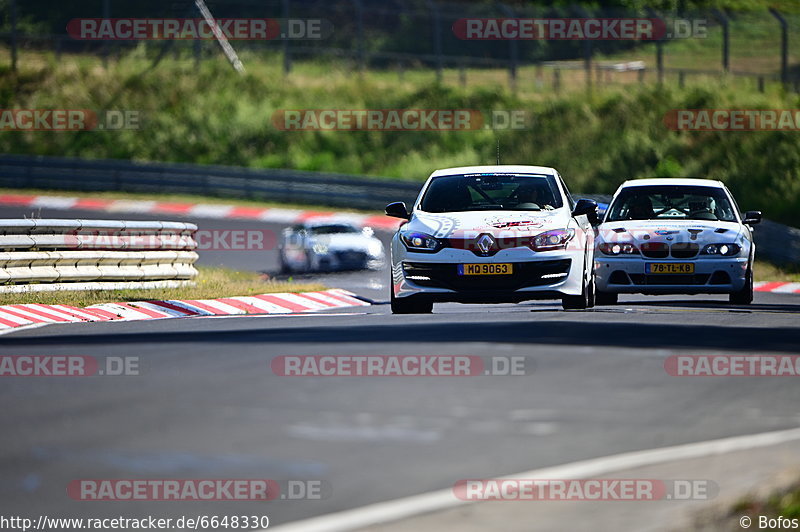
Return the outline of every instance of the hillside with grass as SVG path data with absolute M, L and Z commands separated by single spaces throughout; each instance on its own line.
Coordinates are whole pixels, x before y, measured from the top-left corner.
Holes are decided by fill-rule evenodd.
M 614 84 L 595 88 L 590 94 L 580 86 L 556 96 L 546 90 L 510 92 L 505 86 L 504 71 L 475 73 L 484 81 L 462 88 L 455 84 L 437 84 L 428 73 L 407 72 L 402 80 L 393 72 L 359 75 L 330 63 L 305 62 L 287 78 L 282 74 L 279 57 L 243 56 L 248 73 L 238 76 L 223 59 L 203 61 L 198 67 L 190 61 L 164 61 L 154 69 L 145 54 L 137 51 L 104 67 L 93 57 L 57 61 L 45 54 L 25 56 L 17 75 L 5 70 L 0 77 L 0 108 L 134 109 L 142 112 L 141 130 L 61 132 L 0 131 L 0 151 L 5 153 L 202 163 L 326 171 L 422 181 L 433 169 L 450 166 L 494 163 L 498 139 L 504 163 L 555 165 L 577 192 L 611 193 L 623 180 L 647 176 L 700 176 L 724 180 L 741 201 L 743 209 L 760 208 L 770 218 L 800 227 L 800 132 L 673 132 L 665 126 L 664 115 L 674 108 L 799 108 L 799 97 L 774 85 L 764 94 L 743 87 L 736 79 L 700 81 L 680 89 L 671 84 Z M 279 131 L 271 122 L 277 109 L 431 109 L 524 110 L 533 120 L 524 130 L 505 130 L 393 132 L 365 131 Z

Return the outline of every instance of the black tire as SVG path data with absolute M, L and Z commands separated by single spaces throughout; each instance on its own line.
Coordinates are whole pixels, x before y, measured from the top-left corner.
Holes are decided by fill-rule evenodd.
M 406 298 L 396 298 L 394 294 L 394 289 L 393 285 L 394 281 L 390 272 L 390 303 L 392 314 L 428 314 L 432 312 L 433 304 L 430 300 L 421 299 L 416 296 L 410 296 Z
M 596 303 L 596 287 L 595 283 L 594 274 L 592 273 L 589 284 L 588 288 L 587 297 L 587 308 L 591 308 L 595 307 Z
M 614 305 L 618 303 L 618 293 L 605 292 L 597 290 L 595 299 L 596 305 Z
M 577 296 L 562 296 L 562 308 L 565 310 L 584 310 L 593 307 L 595 303 L 594 274 L 592 269 L 590 275 L 590 279 L 588 283 L 584 281 L 581 295 Z
M 395 298 L 392 293 L 391 300 L 391 309 L 393 314 L 428 314 L 432 312 L 433 304 L 431 300 L 422 300 L 417 297 L 413 296 L 405 298 Z
M 581 295 L 575 296 L 567 295 L 562 297 L 562 308 L 565 310 L 584 310 L 589 306 L 587 284 L 584 282 Z
M 753 299 L 753 277 L 752 268 L 748 268 L 745 279 L 745 284 L 741 290 L 729 294 L 729 301 L 731 304 L 742 305 L 748 305 L 752 303 Z
M 292 270 L 288 264 L 286 263 L 285 258 L 281 252 L 279 255 L 279 270 L 280 274 L 288 274 L 292 273 Z

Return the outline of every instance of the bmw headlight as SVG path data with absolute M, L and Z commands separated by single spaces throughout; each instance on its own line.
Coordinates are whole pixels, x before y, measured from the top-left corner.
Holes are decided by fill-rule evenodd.
M 437 251 L 443 247 L 443 242 L 428 234 L 420 232 L 401 232 L 400 235 L 401 240 L 409 251 L 424 252 L 428 252 L 432 253 Z
M 718 244 L 709 244 L 704 247 L 701 253 L 705 255 L 730 256 L 738 255 L 742 248 L 738 244 L 730 243 L 720 243 Z
M 317 255 L 324 255 L 328 254 L 329 249 L 328 246 L 322 243 L 315 243 L 312 248 L 313 253 Z
M 599 245 L 599 249 L 603 254 L 612 256 L 627 255 L 635 255 L 640 253 L 638 249 L 633 243 L 619 242 L 604 242 Z

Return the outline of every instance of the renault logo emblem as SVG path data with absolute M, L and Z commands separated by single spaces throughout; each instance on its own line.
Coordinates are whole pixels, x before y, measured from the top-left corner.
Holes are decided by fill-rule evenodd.
M 487 254 L 491 251 L 495 244 L 495 240 L 488 234 L 484 234 L 475 242 L 478 248 L 482 253 Z

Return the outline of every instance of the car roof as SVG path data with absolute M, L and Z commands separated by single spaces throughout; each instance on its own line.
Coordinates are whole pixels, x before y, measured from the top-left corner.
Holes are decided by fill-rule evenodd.
M 337 219 L 336 215 L 333 215 L 329 217 L 319 217 L 312 220 L 308 220 L 303 223 L 306 227 L 311 227 L 333 225 L 342 225 L 354 227 L 360 227 L 351 220 L 345 218 L 339 217 Z
M 509 173 L 554 175 L 558 172 L 554 168 L 539 166 L 517 165 L 488 165 L 484 166 L 472 166 L 438 169 L 431 174 L 431 178 L 446 175 L 469 174 L 484 173 Z
M 724 184 L 720 180 L 715 180 L 699 178 L 645 178 L 625 181 L 619 188 L 618 192 L 624 188 L 642 186 L 702 186 L 720 188 L 724 188 Z

